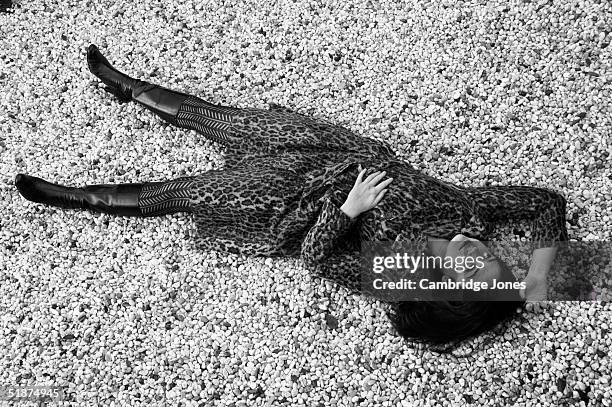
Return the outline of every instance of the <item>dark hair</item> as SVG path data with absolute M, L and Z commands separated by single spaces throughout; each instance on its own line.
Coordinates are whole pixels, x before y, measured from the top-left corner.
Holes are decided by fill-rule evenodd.
M 498 326 L 507 327 L 507 323 L 517 314 L 517 310 L 525 304 L 517 292 L 513 300 L 505 301 L 409 301 L 396 303 L 393 310 L 388 315 L 398 334 L 408 340 L 416 341 L 429 346 L 433 350 L 446 353 L 453 350 L 461 342 L 493 329 Z M 504 263 L 500 261 L 502 268 L 502 274 L 504 281 L 515 281 L 514 275 Z M 440 344 L 445 346 L 440 350 Z

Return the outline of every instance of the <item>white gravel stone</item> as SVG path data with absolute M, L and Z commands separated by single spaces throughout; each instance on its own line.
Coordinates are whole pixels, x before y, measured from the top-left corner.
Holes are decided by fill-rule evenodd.
M 227 105 L 265 107 L 270 101 L 341 124 L 366 137 L 386 139 L 401 157 L 430 175 L 465 185 L 523 184 L 558 189 L 567 197 L 570 238 L 578 240 L 609 240 L 612 236 L 611 93 L 612 5 L 607 1 L 489 3 L 420 1 L 410 5 L 393 2 L 332 1 L 324 7 L 302 1 L 282 3 L 142 1 L 128 7 L 113 1 L 69 3 L 21 0 L 11 13 L 0 14 L 0 193 L 3 206 L 0 230 L 0 353 L 0 383 L 68 385 L 77 405 L 263 406 L 268 405 L 338 406 L 357 405 L 576 405 L 587 397 L 592 405 L 610 406 L 610 303 L 553 303 L 540 314 L 526 313 L 527 322 L 513 322 L 506 336 L 497 338 L 475 356 L 457 359 L 409 348 L 390 330 L 383 303 L 351 295 L 333 283 L 314 281 L 295 259 L 256 259 L 195 251 L 189 240 L 196 228 L 187 214 L 139 219 L 44 207 L 24 200 L 13 186 L 14 175 L 23 172 L 67 185 L 153 181 L 200 173 L 223 166 L 222 149 L 197 134 L 170 127 L 135 104 L 118 104 L 87 70 L 84 52 L 89 43 L 96 43 L 117 67 L 129 74 Z M 601 286 L 600 298 L 610 298 L 609 288 Z

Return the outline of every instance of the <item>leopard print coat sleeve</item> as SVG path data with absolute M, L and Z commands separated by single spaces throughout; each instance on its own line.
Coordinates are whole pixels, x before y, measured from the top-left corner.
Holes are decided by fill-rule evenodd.
M 348 231 L 356 222 L 347 215 L 340 209 L 341 204 L 337 195 L 331 191 L 322 197 L 323 204 L 315 225 L 311 228 L 302 242 L 301 255 L 303 261 L 306 267 L 314 267 L 319 264 L 331 254 L 341 242 L 340 241 Z
M 545 188 L 522 186 L 492 186 L 489 187 L 465 188 L 465 194 L 474 203 L 475 210 L 488 225 L 500 224 L 510 221 L 519 221 L 523 220 L 528 222 L 531 235 L 529 240 L 532 241 L 535 249 L 539 248 L 555 246 L 560 242 L 568 241 L 568 233 L 566 227 L 566 199 L 558 192 Z
M 356 293 L 360 291 L 360 284 L 359 271 L 361 266 L 360 257 L 360 246 L 359 234 L 360 222 L 356 219 L 352 219 L 340 209 L 342 204 L 340 190 L 330 190 L 320 199 L 323 203 L 318 218 L 313 226 L 306 235 L 301 246 L 301 257 L 305 266 L 310 272 L 313 277 L 331 280 L 352 292 Z

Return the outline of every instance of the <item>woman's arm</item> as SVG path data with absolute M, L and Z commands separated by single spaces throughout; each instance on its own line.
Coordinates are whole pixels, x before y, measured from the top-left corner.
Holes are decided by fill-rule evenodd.
M 548 189 L 522 186 L 500 186 L 495 187 L 471 188 L 469 193 L 479 212 L 487 221 L 494 222 L 510 220 L 526 220 L 530 221 L 532 239 L 535 245 L 528 274 L 525 280 L 527 287 L 521 294 L 526 300 L 533 301 L 545 300 L 547 288 L 547 274 L 550 269 L 556 255 L 559 244 L 568 240 L 566 225 L 566 200 L 560 193 Z
M 391 179 L 378 183 L 386 173 L 375 172 L 363 180 L 364 169 L 358 176 L 356 181 L 346 200 L 342 204 L 338 194 L 331 191 L 322 196 L 323 206 L 315 224 L 307 234 L 302 244 L 301 255 L 306 267 L 313 270 L 318 274 L 327 277 L 328 272 L 321 272 L 321 268 L 336 252 L 339 245 L 339 239 L 343 237 L 355 223 L 360 214 L 374 207 L 382 200 L 386 191 L 385 187 L 393 180 Z M 351 253 L 352 257 L 358 257 Z
M 322 197 L 323 203 L 322 208 L 317 220 L 313 227 L 308 232 L 301 246 L 301 256 L 306 267 L 313 268 L 320 263 L 331 254 L 338 242 L 339 238 L 343 237 L 353 224 L 355 220 L 341 210 L 337 199 L 337 195 L 333 193 L 329 193 Z
M 301 255 L 305 266 L 313 277 L 322 278 L 332 281 L 354 293 L 360 292 L 361 286 L 360 270 L 361 264 L 359 254 L 360 247 L 357 234 L 357 240 L 352 234 L 358 226 L 358 219 L 352 219 L 340 209 L 342 203 L 339 194 L 331 191 L 323 197 L 323 205 L 315 225 L 311 228 L 303 242 Z
M 559 242 L 568 240 L 566 225 L 566 199 L 559 193 L 550 189 L 524 186 L 496 186 L 492 187 L 469 188 L 467 192 L 480 216 L 489 222 L 495 223 L 510 220 L 525 220 L 530 221 L 531 239 L 535 244 L 535 248 L 554 247 Z
M 557 247 L 549 247 L 545 248 L 539 248 L 534 250 L 532 256 L 532 261 L 527 275 L 524 281 L 526 284 L 526 288 L 520 291 L 520 295 L 525 299 L 529 301 L 542 301 L 547 299 L 548 279 L 548 274 L 556 255 L 557 251 Z

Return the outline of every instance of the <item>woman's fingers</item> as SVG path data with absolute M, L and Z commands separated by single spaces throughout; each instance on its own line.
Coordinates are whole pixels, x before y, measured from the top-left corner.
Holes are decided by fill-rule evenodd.
M 363 176 L 367 170 L 367 168 L 364 169 L 359 172 L 361 173 L 359 173 L 355 183 L 356 185 L 362 182 L 363 182 Z
M 382 172 L 379 171 L 377 171 L 371 174 L 366 178 L 364 182 L 369 183 L 377 176 Z
M 380 171 L 377 171 L 372 173 L 362 182 L 370 183 L 368 182 L 372 181 L 372 177 L 373 178 L 379 174 L 380 174 Z
M 378 194 L 373 204 L 373 206 L 379 205 L 378 204 L 382 199 L 387 191 L 388 190 L 384 189 Z
M 381 172 L 373 178 L 372 179 L 370 182 L 370 184 L 374 186 L 386 175 L 386 171 L 382 171 L 384 172 Z
M 387 187 L 393 180 L 393 178 L 390 178 L 378 184 L 374 189 L 377 193 L 378 192 Z

